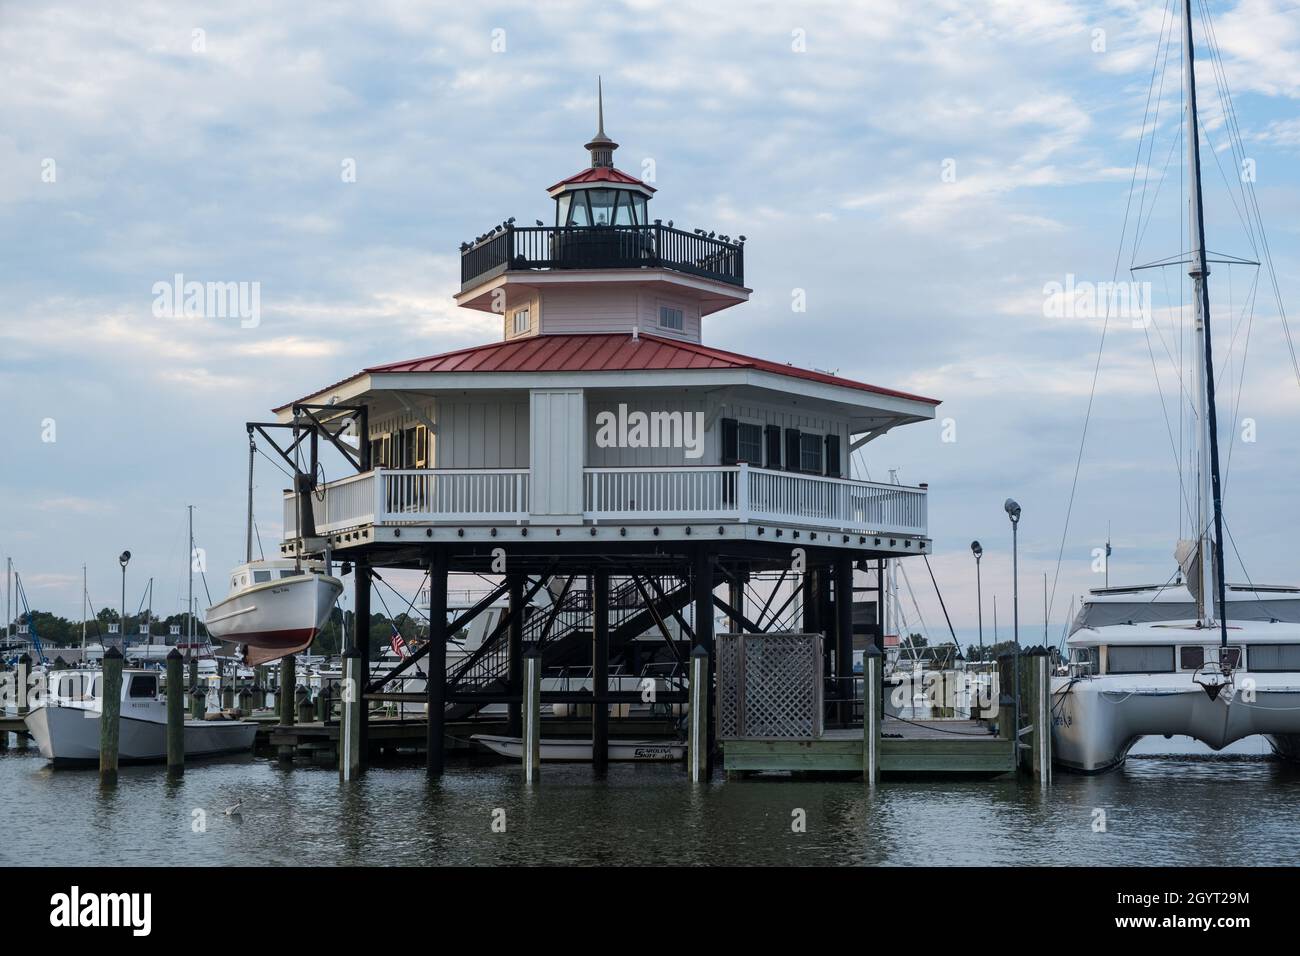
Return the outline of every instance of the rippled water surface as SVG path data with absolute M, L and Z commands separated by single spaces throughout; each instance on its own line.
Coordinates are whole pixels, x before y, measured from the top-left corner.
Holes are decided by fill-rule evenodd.
M 418 765 L 371 768 L 357 784 L 341 785 L 336 771 L 298 766 L 283 770 L 270 760 L 250 757 L 190 765 L 182 781 L 171 784 L 160 767 L 123 768 L 117 789 L 101 792 L 95 771 L 51 770 L 38 755 L 10 750 L 0 760 L 0 863 L 84 865 L 357 864 L 1023 864 L 1300 864 L 1300 843 L 1293 839 L 1300 799 L 1300 769 L 1268 759 L 1181 756 L 1133 758 L 1118 772 L 1099 777 L 1060 776 L 1046 795 L 1028 783 L 948 780 L 888 781 L 870 796 L 859 781 L 762 777 L 691 787 L 680 765 L 613 765 L 602 779 L 585 765 L 546 765 L 541 787 L 528 789 L 516 765 L 455 763 L 441 781 L 429 783 Z M 806 833 L 791 832 L 797 810 L 806 817 Z M 504 810 L 505 833 L 491 827 Z M 194 822 L 205 815 L 206 832 L 195 832 Z M 223 811 L 238 802 L 240 813 L 229 817 Z M 1104 812 L 1105 833 L 1093 829 Z

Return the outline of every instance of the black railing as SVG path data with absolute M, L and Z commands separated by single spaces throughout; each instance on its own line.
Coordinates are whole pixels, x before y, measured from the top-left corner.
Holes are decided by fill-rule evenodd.
M 656 224 L 643 226 L 543 227 L 506 227 L 501 231 L 462 250 L 462 288 L 506 270 L 557 269 L 594 269 L 659 267 L 743 286 L 743 244 Z

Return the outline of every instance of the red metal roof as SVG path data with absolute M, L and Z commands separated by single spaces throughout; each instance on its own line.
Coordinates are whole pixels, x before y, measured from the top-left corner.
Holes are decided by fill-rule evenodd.
M 750 369 L 938 405 L 939 400 L 858 382 L 821 372 L 747 356 L 694 343 L 642 334 L 635 340 L 627 332 L 612 333 L 564 334 L 538 335 L 459 350 L 438 355 L 368 368 L 366 373 L 435 372 L 444 373 L 487 372 L 521 373 L 534 372 L 613 372 L 635 370 L 724 369 Z
M 589 167 L 570 177 L 559 182 L 548 188 L 548 193 L 564 185 L 597 182 L 609 182 L 640 186 L 652 193 L 657 190 L 640 180 L 613 167 Z

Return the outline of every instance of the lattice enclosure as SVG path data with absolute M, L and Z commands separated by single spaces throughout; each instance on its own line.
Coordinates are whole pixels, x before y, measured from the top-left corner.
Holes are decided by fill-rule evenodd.
M 822 636 L 817 634 L 767 633 L 763 634 L 725 634 L 717 636 L 717 731 L 720 739 L 808 739 L 820 737 L 822 732 L 823 655 Z

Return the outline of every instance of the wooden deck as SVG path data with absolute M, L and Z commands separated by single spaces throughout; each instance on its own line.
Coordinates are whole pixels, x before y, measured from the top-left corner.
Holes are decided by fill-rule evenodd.
M 888 717 L 884 721 L 880 743 L 880 768 L 882 773 L 965 773 L 995 775 L 1015 771 L 1012 741 L 990 734 L 983 725 L 967 720 L 932 720 L 907 722 Z M 722 741 L 726 772 L 766 771 L 848 772 L 861 774 L 863 763 L 863 737 L 861 728 L 827 730 L 818 740 Z

